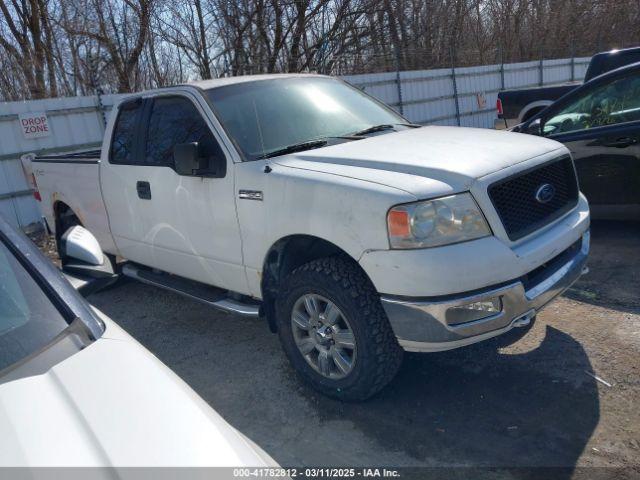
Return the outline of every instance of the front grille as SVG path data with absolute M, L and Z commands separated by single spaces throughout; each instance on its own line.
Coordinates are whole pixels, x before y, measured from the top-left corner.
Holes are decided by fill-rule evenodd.
M 488 193 L 499 216 L 510 240 L 514 241 L 525 236 L 558 218 L 571 209 L 577 204 L 578 196 L 578 187 L 573 164 L 569 156 L 561 158 L 499 181 L 489 186 Z M 545 184 L 552 185 L 554 193 L 546 203 L 541 202 L 536 197 L 539 190 Z

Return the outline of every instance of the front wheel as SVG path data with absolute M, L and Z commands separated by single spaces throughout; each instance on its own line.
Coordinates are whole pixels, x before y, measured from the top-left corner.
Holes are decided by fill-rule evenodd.
M 284 281 L 276 303 L 276 311 L 280 340 L 291 363 L 305 381 L 324 394 L 346 400 L 363 400 L 378 392 L 395 376 L 402 360 L 402 350 L 398 344 L 382 307 L 377 293 L 364 273 L 351 260 L 338 257 L 331 257 L 312 261 L 294 270 Z

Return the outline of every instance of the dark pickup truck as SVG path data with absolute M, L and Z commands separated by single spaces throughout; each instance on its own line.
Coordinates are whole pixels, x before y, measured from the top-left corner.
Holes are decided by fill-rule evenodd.
M 528 120 L 561 97 L 580 86 L 581 82 L 573 82 L 564 84 L 521 89 L 507 90 L 499 92 L 496 106 L 498 119 L 495 123 L 496 128 L 501 129 L 510 128 Z M 586 82 L 604 73 L 632 63 L 640 62 L 640 47 L 630 48 L 599 53 L 593 56 L 589 65 L 583 81 Z

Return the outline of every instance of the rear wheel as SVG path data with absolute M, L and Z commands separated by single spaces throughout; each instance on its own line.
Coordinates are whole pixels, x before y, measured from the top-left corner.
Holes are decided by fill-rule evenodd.
M 291 363 L 305 381 L 324 394 L 346 400 L 364 400 L 381 390 L 395 375 L 401 363 L 402 351 L 398 344 L 373 286 L 356 264 L 342 257 L 331 257 L 312 261 L 294 270 L 284 281 L 276 305 L 276 311 L 280 340 Z

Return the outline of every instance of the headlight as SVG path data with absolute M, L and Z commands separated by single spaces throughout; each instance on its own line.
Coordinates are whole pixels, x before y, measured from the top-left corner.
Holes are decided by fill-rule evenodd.
M 482 213 L 470 193 L 463 193 L 433 200 L 400 205 L 392 208 L 389 212 L 387 218 L 388 230 L 391 248 L 400 249 L 406 249 L 430 247 L 455 243 L 480 238 L 492 234 Z

